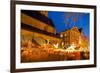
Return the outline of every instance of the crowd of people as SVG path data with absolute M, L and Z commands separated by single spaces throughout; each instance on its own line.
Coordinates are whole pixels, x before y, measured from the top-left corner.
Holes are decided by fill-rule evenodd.
M 72 50 L 74 51 L 69 51 L 62 49 L 60 49 L 52 47 L 53 46 L 49 44 L 41 45 L 42 46 L 35 45 L 30 41 L 26 41 L 28 42 L 24 42 L 21 46 L 21 62 L 35 62 L 50 61 L 57 61 L 72 60 L 80 60 L 81 58 L 81 52 L 80 51 L 76 51 Z M 89 58 L 89 56 L 86 57 Z

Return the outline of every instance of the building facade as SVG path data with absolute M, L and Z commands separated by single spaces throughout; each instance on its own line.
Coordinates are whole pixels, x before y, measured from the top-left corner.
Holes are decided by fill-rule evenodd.
M 32 11 L 28 10 L 30 11 L 24 10 L 22 10 L 21 13 L 21 36 L 25 41 L 25 39 L 28 40 L 35 41 L 32 43 L 36 44 L 41 45 L 41 44 L 42 43 L 47 43 L 45 42 L 49 40 L 49 42 L 53 44 L 54 43 L 56 43 L 60 41 L 60 38 L 56 36 L 56 30 L 54 25 L 51 19 L 49 18 L 48 17 L 48 12 L 46 11 Z M 40 42 L 41 40 L 41 42 L 40 44 L 39 40 Z
M 61 31 L 60 37 L 62 38 L 62 42 L 61 43 L 67 47 L 73 44 L 77 47 L 79 47 L 88 48 L 89 44 L 88 40 L 87 39 L 83 34 L 80 30 L 79 32 L 79 29 L 76 27 L 74 27 L 66 31 L 62 32 Z
M 56 29 L 55 31 L 55 27 L 51 19 L 48 18 L 48 12 L 46 11 L 32 11 L 22 10 L 21 13 L 21 23 L 22 23 L 32 26 L 36 28 L 50 33 L 54 33 L 55 35 Z

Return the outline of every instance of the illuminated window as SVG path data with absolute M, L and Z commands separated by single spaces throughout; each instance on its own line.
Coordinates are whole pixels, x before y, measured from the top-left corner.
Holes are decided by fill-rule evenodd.
M 61 37 L 63 37 L 62 33 L 60 36 Z
M 67 34 L 64 35 L 67 36 Z

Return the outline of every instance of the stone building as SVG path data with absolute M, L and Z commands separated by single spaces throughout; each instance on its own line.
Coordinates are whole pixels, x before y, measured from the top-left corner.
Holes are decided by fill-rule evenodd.
M 47 17 L 48 13 L 49 12 L 43 11 L 32 11 L 28 10 L 30 11 L 25 10 L 21 10 L 21 23 L 22 23 L 32 26 L 36 28 L 47 32 L 54 33 L 54 35 L 56 31 L 53 23 L 52 20 Z
M 37 11 L 25 10 L 21 10 L 21 34 L 22 40 L 25 39 L 27 39 L 32 40 L 32 39 L 36 42 L 40 44 L 39 40 L 40 42 L 41 40 L 41 43 L 45 42 L 45 40 L 49 40 L 51 42 L 59 42 L 60 40 L 60 38 L 56 36 L 56 32 L 55 27 L 51 19 L 49 18 L 48 17 L 48 12 L 46 11 Z
M 60 36 L 62 39 L 62 45 L 65 45 L 67 47 L 73 44 L 77 47 L 79 47 L 88 48 L 89 44 L 88 40 L 87 39 L 83 34 L 82 31 L 81 31 L 76 27 L 74 27 L 66 31 L 62 32 L 61 32 Z

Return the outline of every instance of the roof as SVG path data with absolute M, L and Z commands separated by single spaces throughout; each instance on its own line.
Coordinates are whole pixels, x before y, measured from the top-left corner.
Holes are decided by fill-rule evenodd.
M 51 19 L 40 13 L 38 12 L 40 11 L 27 10 L 21 10 L 21 12 L 31 17 L 39 20 L 53 27 L 55 27 Z
M 61 32 L 61 33 L 66 32 L 70 30 L 76 31 L 81 33 L 82 32 L 82 28 L 79 28 L 75 26 L 76 27 L 74 27 L 70 29 L 66 29 L 66 30 Z

